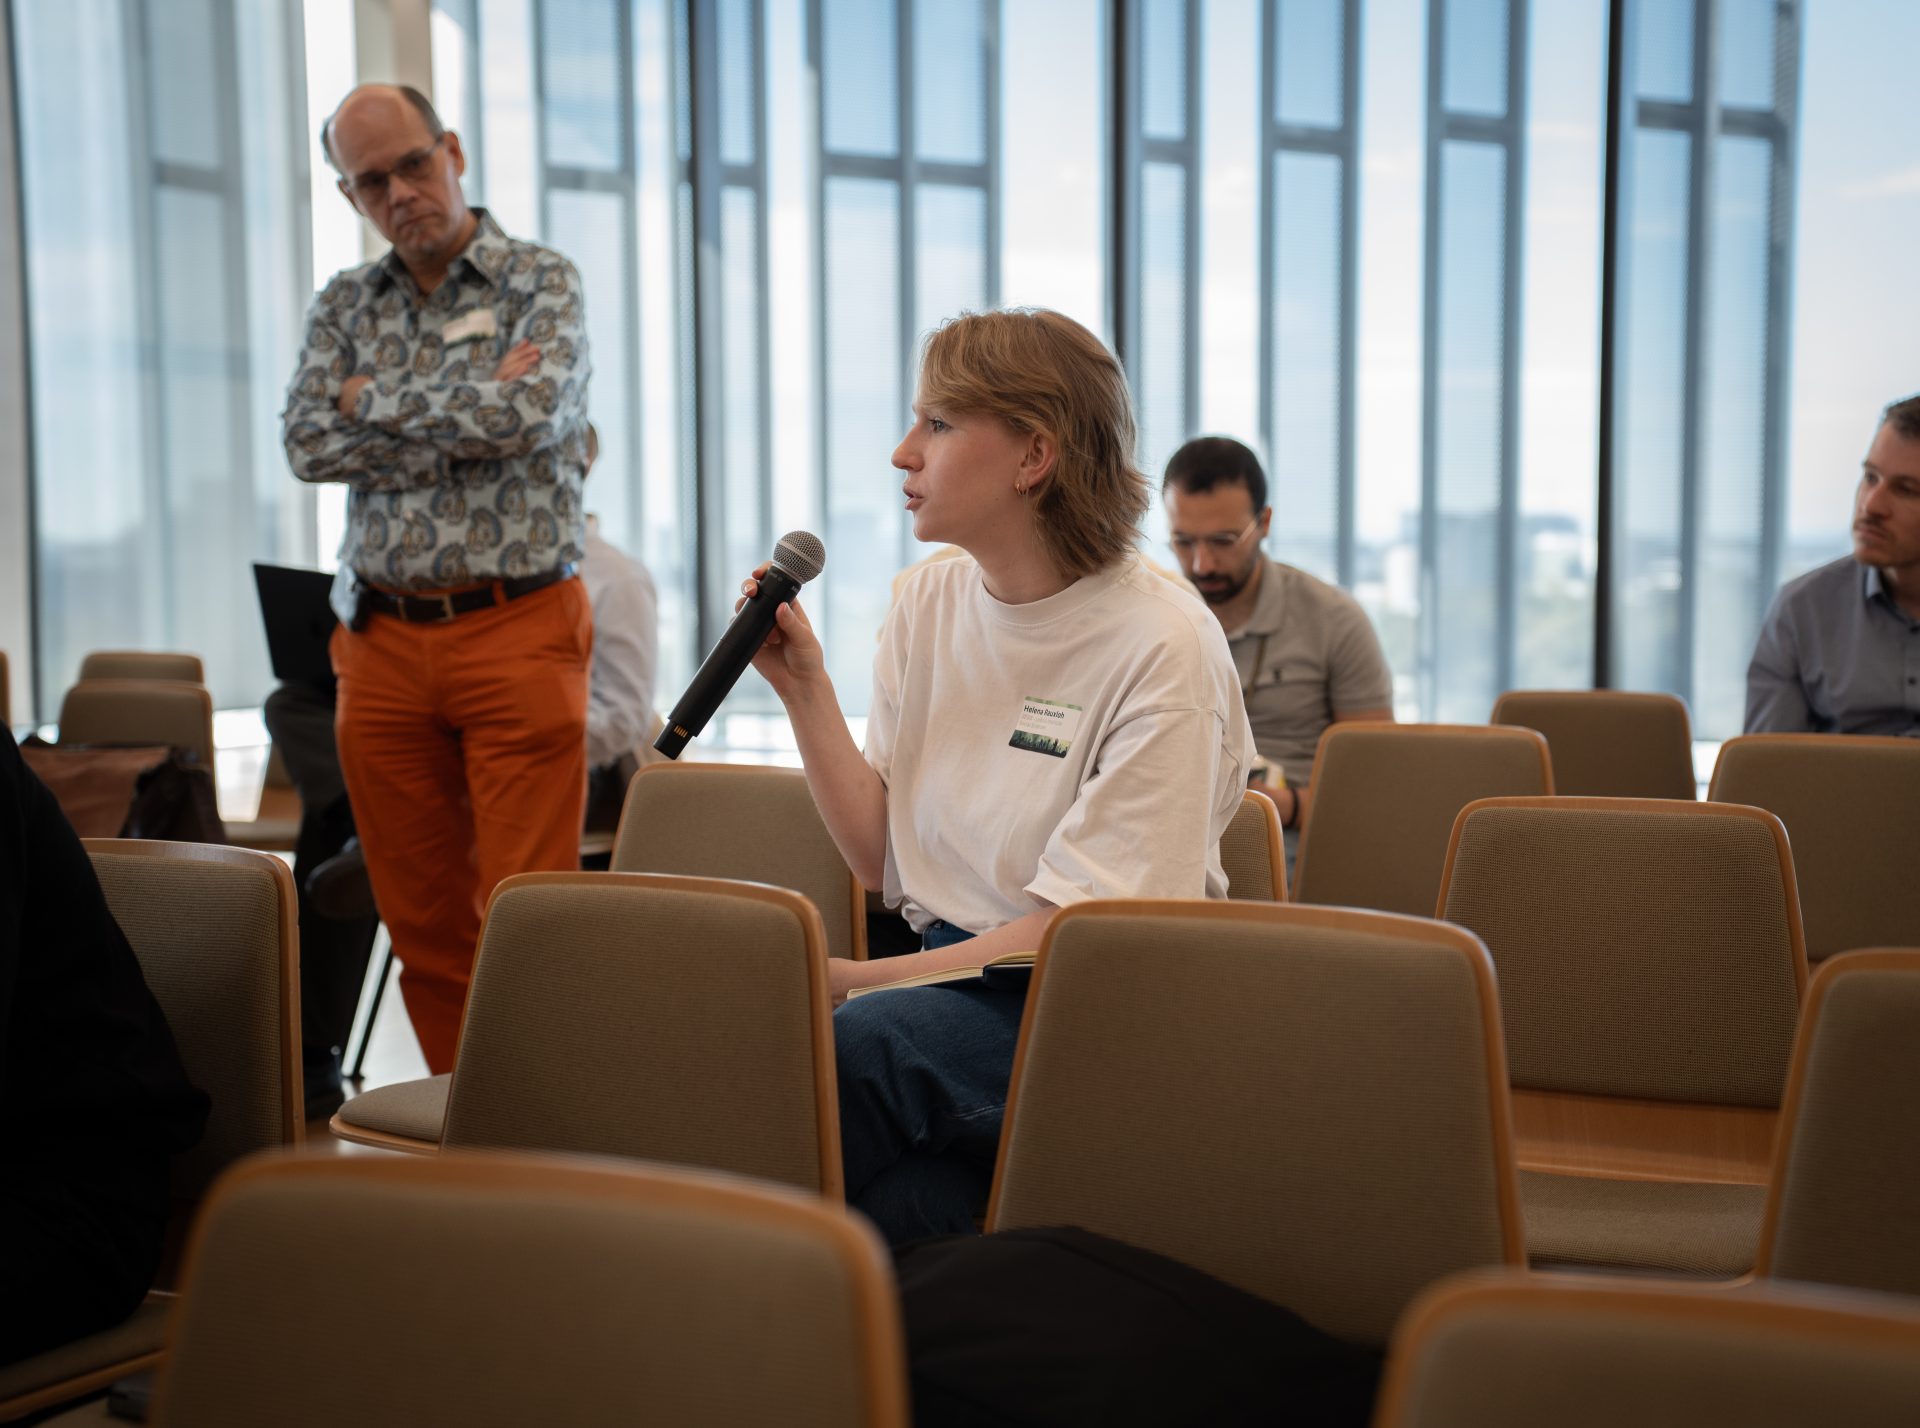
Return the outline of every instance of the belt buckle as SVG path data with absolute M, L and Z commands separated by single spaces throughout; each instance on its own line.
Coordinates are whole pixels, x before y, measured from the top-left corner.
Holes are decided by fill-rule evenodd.
M 437 599 L 441 607 L 441 612 L 437 618 L 437 622 L 451 622 L 459 613 L 454 607 L 451 593 L 442 592 L 433 598 Z

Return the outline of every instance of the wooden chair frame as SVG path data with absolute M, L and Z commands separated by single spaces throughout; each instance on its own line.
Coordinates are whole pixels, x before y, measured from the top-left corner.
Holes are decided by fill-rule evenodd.
M 1805 994 L 1789 1067 L 1752 1278 L 1765 1279 L 1771 1275 L 1793 1141 L 1796 1136 L 1820 1013 L 1834 984 L 1853 972 L 1896 971 L 1920 976 L 1920 949 L 1875 948 L 1839 954 L 1822 962 Z
M 1780 1111 L 1774 1109 L 1583 1094 L 1513 1086 L 1511 1096 L 1520 1169 L 1595 1178 L 1757 1185 L 1768 1183 Z M 1481 809 L 1516 808 L 1746 819 L 1766 826 L 1775 848 L 1785 899 L 1796 999 L 1805 1000 L 1807 967 L 1799 901 L 1785 828 L 1772 813 L 1743 805 L 1652 799 L 1502 797 L 1477 800 L 1461 810 L 1451 832 L 1440 884 L 1436 916 L 1444 918 L 1464 829 L 1470 818 Z
M 1745 1286 L 1736 1295 L 1717 1285 L 1634 1277 L 1487 1269 L 1450 1276 L 1417 1297 L 1394 1330 L 1378 1400 L 1374 1428 L 1398 1428 L 1409 1420 L 1410 1398 L 1418 1366 L 1457 1315 L 1485 1307 L 1514 1309 L 1530 1314 L 1597 1310 L 1644 1322 L 1652 1320 L 1772 1331 L 1846 1347 L 1866 1346 L 1920 1355 L 1920 1311 L 1899 1297 L 1797 1284 L 1785 1289 L 1770 1285 Z
M 1310 905 L 1199 899 L 1098 899 L 1074 904 L 1055 913 L 1043 931 L 1018 1038 L 985 1225 L 988 1233 L 998 1228 L 1006 1162 L 1019 1107 L 1025 1061 L 1047 990 L 1046 969 L 1061 927 L 1081 918 L 1097 916 L 1179 917 L 1200 923 L 1221 922 L 1326 930 L 1405 938 L 1445 949 L 1459 955 L 1471 970 L 1481 1013 L 1488 1113 L 1494 1153 L 1497 1207 L 1504 1257 L 1513 1265 L 1525 1265 L 1524 1226 L 1516 1173 L 1505 1044 L 1492 960 L 1481 941 L 1466 929 L 1442 922 L 1383 912 Z
M 1258 809 L 1266 831 L 1266 843 L 1271 882 L 1275 895 L 1273 901 L 1283 903 L 1289 901 L 1290 891 L 1287 878 L 1283 828 L 1278 813 L 1277 805 L 1271 796 L 1260 790 L 1248 789 L 1242 793 L 1241 806 L 1243 811 L 1250 805 Z M 1229 888 L 1229 900 L 1246 901 L 1234 897 Z
M 298 1147 L 305 1139 L 304 1082 L 301 1052 L 298 921 L 297 901 L 291 871 L 286 862 L 267 853 L 242 848 L 208 844 L 136 839 L 85 839 L 82 844 L 90 854 L 176 859 L 267 871 L 275 883 L 281 934 L 276 955 L 280 979 L 277 1014 L 282 1051 L 281 1119 L 286 1143 Z
M 1545 795 L 1552 796 L 1554 788 L 1550 752 L 1546 739 L 1538 731 L 1515 725 L 1406 724 L 1370 720 L 1335 722 L 1322 732 L 1316 748 L 1309 785 L 1296 821 L 1301 833 L 1297 852 L 1293 896 L 1298 897 L 1297 889 L 1305 884 L 1311 843 L 1313 801 L 1320 786 L 1330 743 L 1337 739 L 1406 737 L 1412 733 L 1441 741 L 1459 737 L 1480 743 L 1488 738 L 1517 739 L 1531 743 L 1537 753 Z
M 904 1340 L 889 1254 L 865 1222 L 800 1191 L 743 1176 L 604 1157 L 470 1150 L 449 1152 L 432 1160 L 281 1154 L 256 1156 L 232 1170 L 216 1185 L 188 1243 L 182 1299 L 190 1304 L 207 1234 L 229 1199 L 254 1186 L 280 1183 L 414 1185 L 504 1197 L 592 1199 L 671 1210 L 723 1211 L 745 1223 L 809 1234 L 828 1244 L 849 1275 L 866 1399 L 872 1407 L 864 1428 L 907 1428 L 910 1422 Z M 165 1423 L 166 1373 L 164 1367 L 156 1390 L 157 1421 Z M 568 880 L 576 874 L 523 874 L 527 878 Z M 824 975 L 824 953 L 812 964 Z
M 816 1120 L 821 1171 L 820 1195 L 832 1201 L 844 1201 L 845 1187 L 839 1132 L 837 1086 L 832 1028 L 832 996 L 828 978 L 824 926 L 811 900 L 796 892 L 759 883 L 669 874 L 555 871 L 520 874 L 501 881 L 489 898 L 482 924 L 480 946 L 485 944 L 486 928 L 498 899 L 512 889 L 544 886 L 629 887 L 737 897 L 790 911 L 800 922 L 804 938 L 809 993 Z M 423 1140 L 364 1128 L 342 1121 L 343 1106 L 329 1121 L 330 1132 L 343 1141 L 417 1155 L 436 1156 L 445 1153 L 440 1140 Z M 449 1111 L 458 1092 L 458 1057 L 448 1092 Z M 462 1045 L 464 1037 L 468 1004 L 462 1015 Z
M 0 1402 L 0 1423 L 10 1423 L 83 1398 L 127 1377 L 155 1369 L 164 1362 L 165 1351 L 164 1347 L 147 1352 L 132 1354 Z M 150 1289 L 145 1303 L 166 1305 L 170 1314 L 178 1295 L 168 1291 Z
M 633 802 L 633 792 L 640 778 L 685 769 L 695 769 L 709 773 L 719 772 L 726 776 L 763 775 L 770 766 L 765 765 L 713 763 L 665 760 L 641 765 L 630 780 L 620 819 L 607 850 L 611 852 L 619 848 Z M 850 868 L 848 874 L 848 906 L 851 943 L 848 956 L 855 961 L 866 961 L 869 955 L 866 919 L 866 891 Z

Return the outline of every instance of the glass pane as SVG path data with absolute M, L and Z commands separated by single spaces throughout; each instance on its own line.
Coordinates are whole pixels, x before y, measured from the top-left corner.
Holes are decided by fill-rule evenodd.
M 1274 0 L 1277 21 L 1272 36 L 1277 79 L 1276 118 L 1283 123 L 1338 128 L 1343 121 L 1343 0 Z
M 964 310 L 978 311 L 986 307 L 986 193 L 977 189 L 922 185 L 916 192 L 916 222 L 919 246 L 916 280 L 916 330 L 923 335 Z
M 752 163 L 758 151 L 758 136 L 756 132 L 754 0 L 721 0 L 719 11 L 719 85 L 720 151 L 723 164 L 744 165 Z
M 1003 106 L 998 161 L 1003 196 L 999 211 L 1002 302 L 1053 307 L 1103 335 L 1107 330 L 1106 212 L 1109 192 L 1108 130 L 1103 118 L 1106 78 L 1103 68 L 1103 0 L 1056 0 L 1051 5 L 1003 5 L 1001 15 L 1003 77 L 999 90 Z M 1046 132 L 1047 144 L 1032 143 L 1029 135 Z
M 1187 19 L 1189 0 L 1144 0 L 1142 20 L 1142 130 L 1148 137 L 1176 139 L 1186 138 L 1187 74 Z
M 1920 8 L 1817 4 L 1806 7 L 1795 183 L 1791 385 L 1787 543 L 1780 575 L 1788 579 L 1849 553 L 1853 500 L 1881 407 L 1920 388 L 1920 346 L 1911 320 L 1889 320 L 1891 295 L 1911 286 L 1913 234 L 1920 231 L 1920 166 L 1915 163 L 1909 93 L 1912 56 L 1920 51 Z
M 212 0 L 172 0 L 166 5 L 142 6 L 151 56 L 149 91 L 154 156 L 160 160 L 215 168 L 222 162 L 218 102 L 226 87 L 218 76 Z
M 1682 691 L 1684 672 L 1678 663 L 1682 577 L 1680 536 L 1682 512 L 1688 221 L 1686 217 L 1692 146 L 1685 134 L 1644 130 L 1637 135 L 1626 223 L 1632 288 L 1623 309 L 1625 353 L 1620 382 L 1624 441 L 1615 469 L 1618 538 L 1613 673 L 1620 688 Z
M 915 140 L 920 159 L 981 164 L 986 160 L 985 0 L 914 0 L 913 17 Z
M 1453 112 L 1503 116 L 1507 109 L 1508 24 L 1510 0 L 1443 0 L 1446 15 L 1443 99 L 1444 107 Z
M 619 195 L 555 188 L 548 191 L 553 246 L 568 255 L 579 271 L 584 294 L 591 371 L 589 411 L 600 442 L 599 458 L 585 488 L 586 508 L 598 514 L 609 539 L 630 528 L 640 434 L 634 427 L 631 396 L 632 374 L 628 350 L 630 302 L 627 207 Z
M 887 462 L 907 423 L 908 398 L 901 385 L 903 362 L 898 326 L 899 294 L 898 186 L 884 181 L 830 178 L 825 185 L 826 464 L 827 530 L 823 533 L 830 564 L 825 644 L 833 680 L 849 707 L 870 687 L 873 641 L 887 607 L 892 574 L 910 555 L 898 474 Z
M 1771 146 L 1767 141 L 1727 136 L 1716 148 L 1708 344 L 1707 447 L 1702 486 L 1700 565 L 1691 591 L 1697 629 L 1692 709 L 1697 737 L 1722 739 L 1742 732 L 1746 666 L 1770 592 L 1761 589 L 1764 489 L 1771 187 Z
M 156 276 L 159 300 L 159 349 L 156 374 L 161 422 L 161 464 L 167 505 L 170 623 L 206 661 L 208 685 L 236 703 L 249 701 L 251 682 L 242 679 L 242 664 L 260 638 L 253 622 L 235 617 L 246 610 L 241 582 L 222 576 L 251 542 L 246 528 L 252 502 L 236 480 L 247 459 L 236 443 L 235 407 L 247 398 L 244 383 L 234 381 L 235 362 L 223 200 L 214 195 L 162 187 L 155 196 Z
M 1775 101 L 1775 41 L 1778 0 L 1721 0 L 1720 67 L 1721 101 L 1724 105 L 1770 109 Z
M 898 38 L 895 0 L 818 0 L 822 8 L 821 98 L 824 111 L 823 145 L 830 151 L 853 154 L 892 155 L 899 150 Z
M 620 0 L 544 0 L 539 9 L 544 111 L 544 149 L 549 164 L 616 171 L 624 165 Z
M 762 447 L 761 392 L 761 327 L 762 299 L 758 260 L 759 217 L 757 195 L 749 189 L 729 187 L 721 194 L 721 326 L 723 390 L 716 395 L 724 415 L 721 471 L 726 498 L 724 513 L 724 564 L 729 573 L 749 571 L 773 549 L 762 485 L 765 463 Z M 750 681 L 755 690 L 769 694 L 763 681 Z
M 1516 560 L 1516 642 L 1512 682 L 1515 688 L 1586 688 L 1594 675 L 1594 569 L 1596 556 L 1599 318 L 1607 0 L 1582 0 L 1578 3 L 1534 7 L 1531 18 L 1521 346 L 1519 520 Z
M 1438 539 L 1432 583 L 1434 605 L 1427 615 L 1433 630 L 1435 703 L 1428 716 L 1443 722 L 1476 722 L 1485 718 L 1498 691 L 1499 573 L 1501 567 L 1503 375 L 1505 151 L 1491 144 L 1449 143 L 1443 148 L 1436 391 L 1435 453 Z
M 1276 558 L 1330 580 L 1338 578 L 1338 518 L 1341 466 L 1340 386 L 1344 369 L 1340 313 L 1342 181 L 1340 160 L 1331 156 L 1281 152 L 1274 156 L 1275 214 L 1275 299 L 1271 315 L 1274 359 L 1273 428 L 1269 469 L 1276 515 L 1268 548 Z
M 1641 99 L 1690 102 L 1693 94 L 1692 72 L 1694 60 L 1695 0 L 1631 0 L 1631 22 L 1637 26 L 1637 92 Z
M 1164 164 L 1147 164 L 1142 167 L 1141 233 L 1140 370 L 1132 374 L 1139 408 L 1142 468 L 1151 473 L 1159 473 L 1174 450 L 1189 437 L 1185 381 L 1187 295 L 1185 237 L 1186 172 L 1182 167 Z

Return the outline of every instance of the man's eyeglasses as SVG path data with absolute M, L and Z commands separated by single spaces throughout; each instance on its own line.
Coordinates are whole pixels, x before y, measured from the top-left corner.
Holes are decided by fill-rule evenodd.
M 1212 553 L 1224 555 L 1233 551 L 1244 541 L 1249 532 L 1256 528 L 1259 520 L 1257 516 L 1236 533 L 1216 533 L 1200 536 L 1175 533 L 1168 538 L 1168 545 L 1179 555 L 1189 555 L 1199 548 L 1204 548 Z
M 404 155 L 386 171 L 372 171 L 350 178 L 342 178 L 339 185 L 349 196 L 363 204 L 377 204 L 385 201 L 388 196 L 390 179 L 396 175 L 410 184 L 420 184 L 433 174 L 434 156 L 447 136 L 443 133 L 426 146 Z

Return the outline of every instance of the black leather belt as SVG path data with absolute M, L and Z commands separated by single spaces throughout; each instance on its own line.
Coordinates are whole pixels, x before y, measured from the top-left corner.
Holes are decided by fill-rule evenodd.
M 436 623 L 449 621 L 465 613 L 492 608 L 574 577 L 577 571 L 577 565 L 567 564 L 556 569 L 533 575 L 500 580 L 468 589 L 438 594 L 396 594 L 363 585 L 360 593 L 367 609 L 411 623 Z

